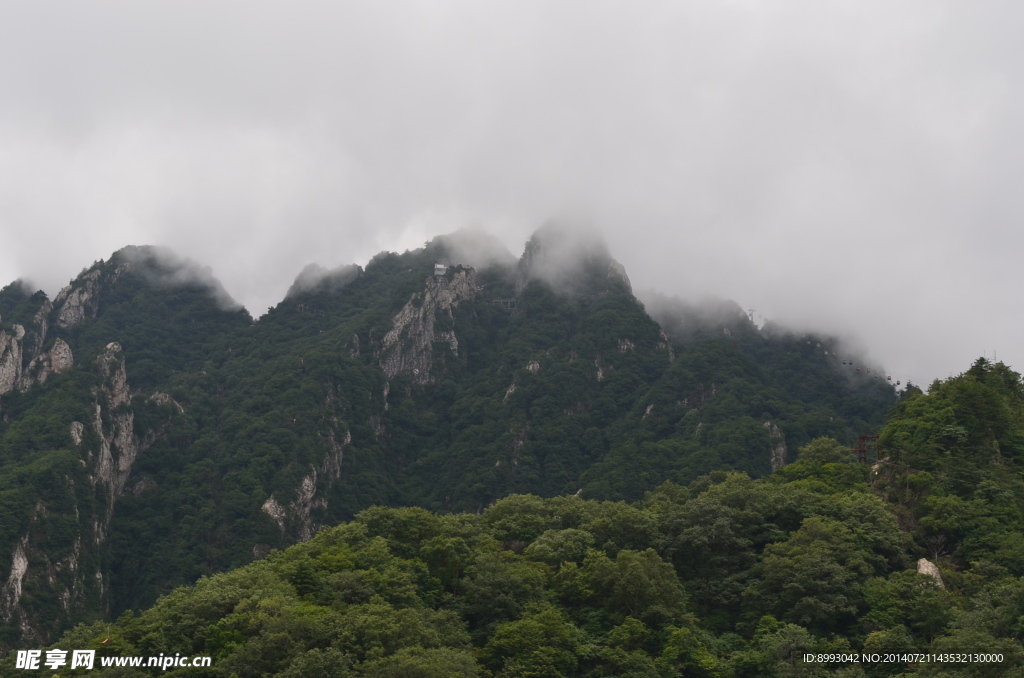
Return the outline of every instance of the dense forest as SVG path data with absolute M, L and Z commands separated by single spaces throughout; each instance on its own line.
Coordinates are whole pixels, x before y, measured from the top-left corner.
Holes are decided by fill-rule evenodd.
M 735 303 L 689 304 L 664 298 L 638 302 L 625 272 L 603 246 L 547 227 L 535 234 L 518 260 L 494 244 L 461 234 L 436 238 L 417 251 L 380 254 L 363 267 L 303 270 L 285 299 L 257 321 L 232 301 L 208 271 L 158 248 L 128 247 L 89 267 L 53 299 L 15 283 L 0 290 L 0 650 L 46 645 L 78 621 L 109 623 L 127 610 L 147 609 L 162 595 L 183 596 L 178 587 L 242 566 L 234 575 L 290 583 L 286 565 L 312 549 L 345 548 L 364 577 L 385 576 L 364 548 L 380 550 L 380 567 L 410 581 L 407 598 L 359 601 L 413 611 L 431 629 L 447 618 L 459 643 L 431 648 L 497 671 L 498 655 L 484 661 L 470 649 L 490 644 L 498 627 L 533 613 L 558 617 L 597 653 L 603 631 L 634 620 L 660 639 L 685 629 L 742 645 L 765 613 L 819 635 L 827 630 L 788 616 L 755 587 L 763 552 L 834 502 L 796 470 L 814 468 L 825 437 L 846 450 L 860 434 L 880 430 L 891 407 L 911 422 L 914 388 L 897 393 L 880 372 L 830 338 L 756 325 Z M 972 515 L 975 499 L 956 489 L 983 487 L 963 464 L 940 457 L 937 444 L 975 451 L 982 431 L 952 419 L 938 438 L 922 428 L 887 429 L 884 449 L 932 450 L 928 461 L 899 457 L 915 473 L 874 479 L 899 495 L 898 529 L 934 529 L 920 536 L 933 560 L 962 549 L 992 549 L 992 566 L 1011 568 L 1014 530 L 1007 527 L 999 548 L 935 526 L 926 502 L 942 488 L 946 509 Z M 656 506 L 681 511 L 708 492 L 781 492 L 801 506 L 736 534 L 738 559 L 723 570 L 706 556 L 692 556 L 707 584 L 695 587 L 681 544 L 670 548 Z M 588 578 L 619 564 L 620 553 L 662 573 L 673 567 L 680 592 L 662 619 L 593 608 L 591 622 L 577 616 L 603 595 Z M 475 617 L 456 604 L 483 554 L 534 588 L 503 617 Z M 563 561 L 532 546 L 547 530 L 578 530 L 550 537 L 554 551 L 572 541 L 579 575 L 577 599 L 553 597 Z M 326 581 L 346 568 L 321 572 L 316 558 L 307 563 L 313 589 L 281 599 L 304 614 L 328 614 Z M 356 538 L 371 514 L 385 521 L 423 521 L 424 536 L 372 546 L 375 528 Z M 537 534 L 493 531 L 494 511 L 538 510 Z M 423 539 L 463 544 L 447 575 L 421 551 Z M 902 565 L 903 543 L 859 568 L 879 572 Z M 621 545 L 595 525 L 636 533 Z M 388 656 L 353 655 L 353 671 Z M 566 502 L 583 512 L 573 519 L 553 508 Z M 812 459 L 794 463 L 797 449 L 809 445 Z M 995 437 L 1008 450 L 1011 430 L 999 429 Z M 841 490 L 867 497 L 860 480 Z M 576 658 L 576 672 L 603 663 Z M 617 524 L 620 509 L 642 522 Z
M 166 675 L 258 677 L 399 676 L 430 678 L 448 676 L 718 676 L 1023 676 L 1024 652 L 1020 639 L 1024 617 L 1024 486 L 1020 474 L 1024 450 L 1021 377 L 1004 365 L 978 360 L 965 374 L 904 395 L 880 435 L 877 457 L 866 463 L 833 439 L 817 438 L 801 448 L 797 459 L 759 480 L 741 472 L 715 471 L 684 485 L 666 481 L 637 501 L 594 500 L 575 496 L 510 495 L 475 513 L 372 507 L 304 542 L 236 570 L 175 590 L 144 611 L 77 627 L 58 640 L 55 647 L 93 649 L 101 656 L 175 654 L 212 656 L 211 668 L 171 669 Z M 892 656 L 892 661 L 806 661 L 805 655 Z M 906 660 L 918 653 L 978 655 L 990 661 Z M 99 669 L 95 675 L 148 676 L 143 670 Z M 21 675 L 8 661 L 5 675 Z

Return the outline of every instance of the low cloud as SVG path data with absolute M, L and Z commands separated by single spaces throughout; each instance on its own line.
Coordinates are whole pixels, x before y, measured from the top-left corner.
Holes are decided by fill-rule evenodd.
M 222 310 L 242 310 L 242 305 L 232 298 L 223 285 L 215 276 L 211 267 L 202 265 L 190 259 L 183 257 L 166 247 L 150 246 L 129 246 L 123 248 L 114 254 L 114 258 L 128 262 L 131 266 L 131 272 L 142 278 L 152 285 L 169 287 L 194 285 L 206 288 Z
M 161 244 L 212 267 L 228 291 L 257 317 L 281 299 L 310 260 L 329 270 L 479 223 L 515 254 L 540 223 L 574 214 L 600 231 L 635 285 L 689 298 L 716 294 L 791 326 L 860 337 L 886 365 L 923 383 L 961 371 L 983 352 L 1024 368 L 1024 302 L 1015 289 L 1024 205 L 1017 197 L 1024 147 L 1020 109 L 1024 78 L 1018 29 L 1024 6 L 955 3 L 950 0 L 839 3 L 793 0 L 766 3 L 656 0 L 639 9 L 616 3 L 566 2 L 327 3 L 232 2 L 72 3 L 55 12 L 46 1 L 12 6 L 0 25 L 0 281 L 29 277 L 52 295 L 85 264 L 131 243 Z
M 562 221 L 548 223 L 537 230 L 526 244 L 519 266 L 518 276 L 520 289 L 530 279 L 542 280 L 559 292 L 572 294 L 591 288 L 594 276 L 618 281 L 631 291 L 631 284 L 624 268 L 613 259 L 602 236 L 592 228 L 579 223 Z
M 479 269 L 494 266 L 511 266 L 515 264 L 516 258 L 503 243 L 490 233 L 479 226 L 470 226 L 442 236 L 438 238 L 448 252 L 453 263 L 462 263 Z
M 291 299 L 301 294 L 315 292 L 335 293 L 358 277 L 361 272 L 361 268 L 355 264 L 327 269 L 315 263 L 306 266 L 297 277 L 285 295 L 285 300 Z

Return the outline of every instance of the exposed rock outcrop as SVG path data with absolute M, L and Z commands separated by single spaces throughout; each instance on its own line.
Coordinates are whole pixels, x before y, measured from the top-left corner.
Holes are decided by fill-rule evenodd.
M 49 353 L 50 365 L 53 373 L 61 373 L 74 366 L 74 361 L 72 353 L 69 345 L 61 339 L 58 338 Z
M 69 432 L 73 441 L 76 446 L 81 445 L 83 441 L 84 426 L 81 422 L 73 421 L 69 427 Z
M 103 382 L 95 391 L 93 429 L 99 439 L 98 458 L 94 474 L 94 483 L 107 486 L 107 512 L 103 527 L 109 523 L 116 501 L 123 493 L 134 463 L 140 451 L 138 441 L 134 433 L 134 413 L 130 408 L 122 407 L 129 404 L 131 396 L 127 381 L 124 358 L 120 345 L 115 342 L 107 345 L 105 351 L 96 359 Z M 109 424 L 104 426 L 104 410 Z M 96 538 L 101 541 L 102 531 Z
M 285 531 L 285 521 L 287 514 L 285 510 L 276 500 L 272 494 L 264 503 L 261 507 L 262 511 L 272 518 L 283 532 Z
M 56 324 L 62 328 L 70 328 L 89 318 L 96 318 L 98 313 L 100 293 L 105 285 L 112 285 L 132 269 L 131 263 L 122 260 L 114 266 L 95 268 L 81 275 L 61 290 L 53 301 L 53 306 L 56 310 Z
M 297 523 L 299 540 L 304 542 L 310 540 L 321 527 L 313 521 L 313 511 L 327 506 L 327 490 L 340 478 L 345 446 L 351 443 L 351 434 L 347 431 L 344 438 L 339 444 L 333 433 L 328 437 L 327 451 L 319 466 L 312 466 L 309 474 L 302 479 L 297 498 L 290 504 Z
M 28 542 L 28 536 L 24 535 L 16 544 L 14 548 L 10 573 L 6 582 L 0 590 L 0 619 L 6 621 L 10 620 L 21 599 L 22 591 L 22 582 L 28 569 L 28 559 L 26 553 Z
M 6 581 L 0 589 L 0 621 L 15 624 L 20 630 L 22 643 L 48 642 L 50 619 L 41 619 L 25 609 L 22 603 L 26 588 L 31 588 L 34 604 L 41 597 L 49 596 L 58 603 L 64 621 L 70 620 L 76 609 L 82 606 L 88 594 L 88 583 L 82 567 L 83 549 L 81 534 L 76 534 L 70 548 L 63 557 L 56 557 L 47 546 L 48 521 L 50 513 L 40 500 L 33 509 L 27 532 L 18 539 L 13 548 L 11 568 Z M 67 476 L 67 488 L 74 497 L 74 481 Z M 77 505 L 73 505 L 75 518 L 80 518 Z M 37 537 L 44 534 L 42 544 Z
M 463 301 L 473 299 L 477 291 L 475 270 L 470 269 L 456 271 L 452 276 L 432 277 L 427 279 L 424 291 L 414 294 L 399 313 L 393 318 L 391 330 L 384 336 L 380 364 L 389 380 L 399 374 L 409 374 L 415 383 L 422 385 L 433 383 L 435 376 L 431 374 L 434 358 L 434 347 L 436 343 L 447 344 L 452 354 L 457 357 L 459 348 L 458 340 L 453 329 L 454 319 L 453 310 Z M 440 320 L 447 329 L 437 328 Z
M 160 392 L 154 392 L 147 400 L 161 406 L 168 406 L 174 408 L 179 414 L 183 414 L 185 411 L 184 407 L 176 401 L 168 394 Z
M 35 328 L 32 339 L 28 342 L 26 347 L 29 354 L 35 355 L 40 352 L 46 339 L 49 328 L 48 318 L 53 308 L 53 304 L 49 299 L 45 299 L 36 313 L 33 320 L 33 324 Z
M 6 581 L 0 589 L 0 620 L 18 625 L 22 632 L 21 642 L 48 642 L 54 626 L 52 619 L 40 619 L 22 605 L 22 590 L 31 585 L 34 597 L 51 598 L 58 603 L 63 616 L 56 626 L 75 618 L 86 605 L 105 607 L 106 589 L 97 554 L 106 537 L 117 501 L 127 490 L 137 458 L 167 430 L 171 417 L 184 411 L 168 394 L 157 393 L 143 402 L 172 407 L 170 415 L 156 430 L 148 429 L 140 438 L 135 432 L 135 419 L 123 352 L 119 344 L 111 342 L 97 358 L 96 365 L 101 381 L 93 390 L 92 416 L 90 422 L 73 421 L 68 424 L 69 437 L 81 456 L 81 474 L 76 470 L 63 476 L 64 487 L 52 487 L 51 492 L 63 492 L 59 513 L 40 500 L 33 510 L 26 531 L 13 546 L 13 560 Z M 46 381 L 46 375 L 69 369 L 73 364 L 70 347 L 59 338 L 49 351 L 35 358 L 22 376 L 24 384 Z M 73 512 L 77 525 L 70 547 L 58 558 L 46 544 L 53 527 L 48 523 L 55 518 L 65 520 L 68 512 Z M 140 478 L 131 483 L 131 492 L 139 495 L 156 487 L 152 479 Z M 96 496 L 99 502 L 80 505 L 82 481 Z
M 21 341 L 25 334 L 24 328 L 20 325 L 14 325 L 11 333 L 0 330 L 0 396 L 8 393 L 15 389 L 21 380 L 22 370 L 22 345 Z
M 920 558 L 917 563 L 917 573 L 929 576 L 933 578 L 939 588 L 945 589 L 939 569 L 934 563 L 925 558 Z
M 344 456 L 345 446 L 351 444 L 351 434 L 346 432 L 344 439 L 339 443 L 333 433 L 328 436 L 326 452 L 319 465 L 311 465 L 310 471 L 300 482 L 295 499 L 285 509 L 272 494 L 260 508 L 277 523 L 283 534 L 287 533 L 290 527 L 294 529 L 296 538 L 301 542 L 309 541 L 321 527 L 314 519 L 314 512 L 327 506 L 327 494 L 333 484 L 340 478 Z
M 664 329 L 659 329 L 659 336 L 661 340 L 657 345 L 655 350 L 663 350 L 667 349 L 669 358 L 669 363 L 672 364 L 675 359 L 675 355 L 670 336 L 666 333 Z
M 62 339 L 58 338 L 49 351 L 33 358 L 23 372 L 19 381 L 19 388 L 22 392 L 29 390 L 35 383 L 44 384 L 51 374 L 59 374 L 68 370 L 74 366 L 74 358 L 70 346 Z
M 767 421 L 762 424 L 768 434 L 771 446 L 770 457 L 770 464 L 772 472 L 776 471 L 783 466 L 786 462 L 788 451 L 783 433 L 774 422 Z
M 39 353 L 46 339 L 48 325 L 45 317 L 50 305 L 47 300 L 37 312 L 33 321 L 33 329 L 27 329 L 19 324 L 13 324 L 9 332 L 0 330 L 0 395 L 4 395 L 16 389 L 25 392 L 36 383 L 43 384 L 51 374 L 58 374 L 73 367 L 74 359 L 70 346 L 62 339 L 58 338 L 48 352 Z
M 56 321 L 57 325 L 63 328 L 68 328 L 78 324 L 88 317 L 95 317 L 98 306 L 99 280 L 101 276 L 101 271 L 97 269 L 89 272 L 80 277 L 77 281 L 70 284 L 60 291 L 54 301 L 55 305 L 58 309 Z
M 18 324 L 12 324 L 7 331 L 0 330 L 0 396 L 16 390 L 24 392 L 36 384 L 44 384 L 50 375 L 67 371 L 75 365 L 71 347 L 62 339 L 58 337 L 48 351 L 43 352 L 43 347 L 46 343 L 49 326 L 48 316 L 54 307 L 49 300 L 42 298 L 28 327 Z

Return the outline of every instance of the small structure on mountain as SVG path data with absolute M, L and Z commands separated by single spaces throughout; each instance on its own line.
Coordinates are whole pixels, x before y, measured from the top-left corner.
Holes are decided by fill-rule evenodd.
M 434 268 L 434 276 L 442 276 L 446 275 L 449 264 L 446 262 L 439 260 L 435 261 Z
M 863 463 L 873 463 L 880 458 L 881 445 L 878 442 L 879 437 L 876 433 L 858 436 L 856 446 L 849 450 L 856 454 L 858 462 Z

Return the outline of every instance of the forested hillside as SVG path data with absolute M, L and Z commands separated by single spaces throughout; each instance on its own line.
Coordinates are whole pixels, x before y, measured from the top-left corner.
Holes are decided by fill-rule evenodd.
M 478 513 L 438 513 L 419 508 L 368 508 L 346 523 L 323 529 L 310 541 L 170 593 L 149 610 L 75 628 L 55 643 L 60 648 L 96 649 L 98 656 L 209 655 L 209 669 L 171 669 L 165 675 L 321 677 L 574 676 L 688 677 L 843 676 L 1024 676 L 1024 559 L 1021 552 L 1024 519 L 1022 378 L 1005 366 L 980 360 L 963 375 L 905 395 L 883 430 L 876 458 L 864 464 L 844 445 L 823 437 L 802 446 L 797 460 L 758 480 L 740 472 L 715 471 L 684 485 L 667 481 L 634 502 L 596 500 L 575 496 L 510 495 Z M 807 655 L 855 655 L 859 661 L 807 662 Z M 140 676 L 146 672 L 110 668 L 89 675 Z M 920 653 L 946 659 L 907 659 Z M 4 675 L 20 675 L 7 661 Z M 864 662 L 865 654 L 890 659 Z
M 465 525 L 468 549 L 489 534 L 480 521 L 506 495 L 575 496 L 580 506 L 626 506 L 601 501 L 639 502 L 668 480 L 683 488 L 714 471 L 737 471 L 758 479 L 794 460 L 791 450 L 826 435 L 848 446 L 861 433 L 878 429 L 898 396 L 883 377 L 844 370 L 835 340 L 758 327 L 732 302 L 713 310 L 665 300 L 652 317 L 633 294 L 627 274 L 600 245 L 548 227 L 535 234 L 518 260 L 494 244 L 460 234 L 435 239 L 418 251 L 380 254 L 364 267 L 306 268 L 280 304 L 256 322 L 233 302 L 207 271 L 158 249 L 129 247 L 88 268 L 52 301 L 15 283 L 0 292 L 0 647 L 47 643 L 74 621 L 107 618 L 149 605 L 160 595 L 209 575 L 260 560 L 253 573 L 283 560 L 262 560 L 273 550 L 310 540 L 321 527 L 352 519 L 370 506 L 421 507 L 436 513 L 410 512 L 436 526 Z M 709 617 L 701 592 L 684 585 L 695 615 Z M 938 457 L 913 467 L 938 478 L 944 471 Z M 963 445 L 975 445 L 974 429 L 965 429 Z M 653 542 L 628 546 L 641 555 Z M 452 536 L 437 526 L 431 538 Z

